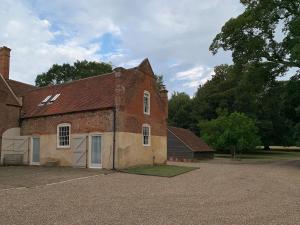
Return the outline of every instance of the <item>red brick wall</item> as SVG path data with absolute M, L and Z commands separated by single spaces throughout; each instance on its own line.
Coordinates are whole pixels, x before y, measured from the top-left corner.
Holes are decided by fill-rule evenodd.
M 142 125 L 145 123 L 150 124 L 151 128 L 151 135 L 166 136 L 167 134 L 167 119 L 166 104 L 164 99 L 160 97 L 159 89 L 157 89 L 155 80 L 153 74 L 144 72 L 137 69 L 132 69 L 124 72 L 120 75 L 118 83 L 124 88 L 117 88 L 121 90 L 119 94 L 122 96 L 122 100 L 120 102 L 120 111 L 118 111 L 117 119 L 118 121 L 118 131 L 138 133 L 142 133 Z M 144 114 L 143 109 L 143 101 L 144 91 L 150 92 L 150 115 Z
M 167 135 L 167 103 L 166 98 L 161 97 L 153 75 L 149 69 L 151 69 L 150 65 L 146 64 L 146 69 L 137 68 L 116 72 L 116 85 L 115 89 L 116 95 L 115 99 L 117 108 L 117 119 L 116 127 L 118 132 L 124 132 L 141 133 L 143 123 L 150 124 L 152 135 L 165 136 Z M 57 125 L 61 123 L 72 123 L 72 133 L 82 133 L 98 131 L 112 131 L 113 127 L 113 112 L 109 110 L 107 111 L 85 112 L 37 118 L 25 119 L 22 122 L 22 135 L 41 134 L 56 134 Z M 150 92 L 150 115 L 145 115 L 143 111 L 143 96 L 145 90 Z
M 16 127 L 20 126 L 19 125 L 19 116 L 20 108 L 15 98 L 1 77 L 0 78 L 0 139 L 2 136 L 3 132 L 9 128 Z
M 22 121 L 22 125 L 21 134 L 24 135 L 28 135 L 37 134 L 41 135 L 46 134 L 56 134 L 57 130 L 57 126 L 61 123 L 71 123 L 71 133 L 77 133 L 100 132 L 113 132 L 113 112 L 110 110 L 106 110 L 104 111 L 95 111 L 75 113 L 69 114 L 59 115 L 44 117 L 25 119 Z
M 1 142 L 2 135 L 7 129 L 19 126 L 19 122 L 20 108 L 21 107 L 17 106 L 17 102 L 16 100 L 1 77 L 0 78 L 0 153 L 1 151 Z

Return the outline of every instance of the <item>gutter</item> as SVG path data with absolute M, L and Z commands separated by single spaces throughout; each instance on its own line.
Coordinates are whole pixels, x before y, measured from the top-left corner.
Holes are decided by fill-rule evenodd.
M 113 162 L 112 169 L 115 170 L 115 159 L 116 143 L 116 107 L 115 107 L 112 109 L 113 113 L 113 160 L 112 158 Z

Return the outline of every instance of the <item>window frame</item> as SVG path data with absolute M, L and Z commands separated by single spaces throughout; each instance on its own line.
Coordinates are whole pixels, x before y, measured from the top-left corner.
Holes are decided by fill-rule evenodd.
M 150 101 L 151 103 L 151 97 L 150 92 L 145 90 L 143 94 L 143 113 L 146 115 L 150 115 L 151 108 L 150 105 L 151 107 Z M 147 95 L 148 101 L 148 111 L 145 111 L 145 95 Z
M 58 124 L 57 127 L 57 148 L 63 149 L 70 148 L 71 144 L 71 124 L 69 123 L 60 123 L 62 124 Z M 69 127 L 69 137 L 68 135 L 69 141 L 69 145 L 60 145 L 60 138 L 59 129 L 62 127 Z
M 151 126 L 148 124 L 143 124 L 142 127 L 142 142 L 143 146 L 147 147 L 151 146 Z M 149 130 L 148 138 L 148 142 L 149 143 L 145 144 L 144 133 L 144 128 L 148 128 Z

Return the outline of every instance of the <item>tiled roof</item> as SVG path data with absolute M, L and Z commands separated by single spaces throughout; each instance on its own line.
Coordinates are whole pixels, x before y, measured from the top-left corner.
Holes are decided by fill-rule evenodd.
M 190 149 L 195 152 L 202 152 L 215 151 L 210 147 L 200 138 L 194 134 L 194 133 L 187 129 L 180 128 L 174 127 L 170 127 L 169 125 L 168 129 L 171 133 L 175 135 L 180 141 Z
M 13 80 L 10 79 L 6 81 L 8 82 L 8 83 L 11 88 L 15 94 L 15 95 L 19 97 L 24 95 L 27 92 L 36 88 L 35 86 L 28 84 Z
M 107 108 L 114 106 L 115 94 L 115 74 L 111 73 L 87 78 L 59 85 L 55 85 L 46 87 L 38 88 L 26 93 L 24 96 L 22 112 L 21 118 L 25 118 L 36 117 L 60 114 Z M 61 95 L 51 104 L 47 104 L 40 106 L 38 105 L 49 95 L 55 96 L 57 94 Z

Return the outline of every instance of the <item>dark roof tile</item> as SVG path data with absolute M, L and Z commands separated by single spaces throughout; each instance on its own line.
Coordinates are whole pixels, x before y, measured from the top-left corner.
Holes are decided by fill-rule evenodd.
M 179 140 L 193 151 L 196 152 L 204 152 L 215 151 L 205 143 L 201 138 L 197 136 L 192 132 L 190 130 L 181 128 L 173 127 L 169 126 L 168 129 L 168 130 L 176 136 Z

